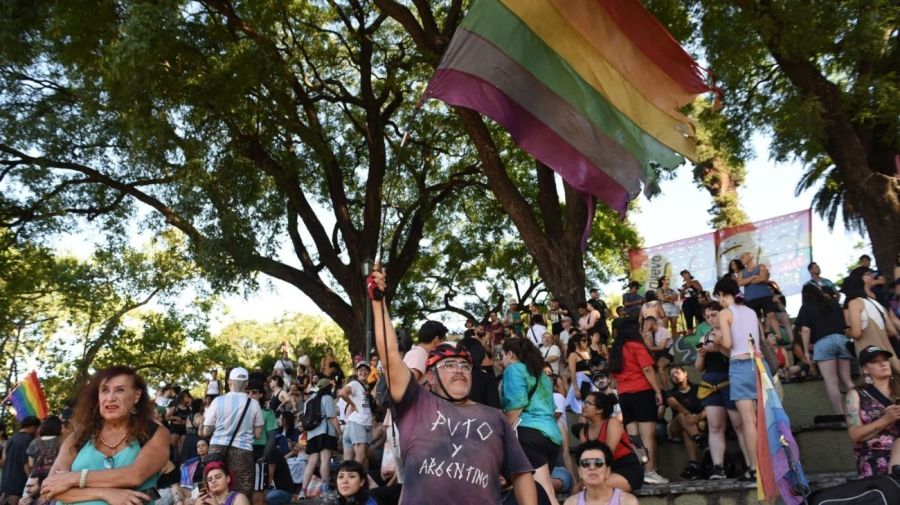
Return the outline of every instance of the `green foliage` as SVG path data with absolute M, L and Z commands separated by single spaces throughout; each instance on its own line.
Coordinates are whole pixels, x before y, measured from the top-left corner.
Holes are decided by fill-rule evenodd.
M 810 168 L 797 187 L 797 194 L 819 183 L 823 186 L 813 197 L 813 207 L 833 225 L 835 216 L 841 211 L 850 226 L 859 228 L 862 223 L 858 209 L 844 198 L 847 168 L 835 170 L 833 156 L 840 142 L 861 142 L 868 158 L 868 170 L 888 175 L 895 174 L 892 158 L 900 146 L 900 83 L 897 70 L 900 66 L 900 42 L 897 30 L 898 10 L 894 1 L 827 1 L 794 0 L 773 3 L 697 1 L 691 3 L 700 28 L 695 41 L 703 44 L 711 68 L 725 93 L 725 106 L 718 121 L 708 123 L 715 116 L 701 115 L 704 125 L 710 124 L 713 132 L 725 131 L 746 146 L 754 132 L 771 133 L 773 157 L 779 161 L 798 159 Z M 834 138 L 835 117 L 844 115 L 852 121 L 855 137 Z M 733 145 L 729 150 L 743 158 L 746 147 L 735 150 Z
M 412 140 L 400 157 L 399 143 L 429 70 L 399 24 L 388 21 L 370 1 L 304 2 L 137 2 L 122 0 L 89 7 L 86 2 L 6 2 L 0 21 L 0 91 L 0 151 L 9 167 L 5 183 L 22 191 L 2 193 L 0 224 L 34 233 L 65 233 L 87 216 L 114 234 L 125 231 L 123 223 L 138 221 L 143 229 L 158 233 L 170 227 L 179 230 L 187 240 L 191 259 L 216 290 L 252 289 L 260 272 L 299 288 L 328 313 L 353 340 L 359 337 L 365 300 L 357 265 L 378 255 L 381 236 L 397 283 L 403 278 L 430 219 L 456 189 L 474 183 L 478 177 L 457 131 L 428 109 L 422 111 L 412 130 Z M 387 229 L 381 230 L 383 205 L 387 208 Z
M 236 353 L 236 362 L 220 362 L 223 367 L 232 366 L 238 363 L 248 366 L 271 370 L 275 362 L 281 355 L 282 349 L 288 349 L 288 355 L 292 360 L 302 349 L 310 358 L 312 364 L 318 368 L 319 361 L 324 358 L 326 349 L 331 348 L 343 370 L 350 370 L 352 360 L 347 341 L 339 327 L 325 317 L 302 314 L 289 314 L 278 320 L 270 323 L 260 323 L 252 321 L 243 321 L 229 324 L 212 339 Z

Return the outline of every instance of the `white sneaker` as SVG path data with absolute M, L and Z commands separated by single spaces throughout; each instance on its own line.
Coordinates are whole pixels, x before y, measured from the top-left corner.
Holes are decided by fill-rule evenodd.
M 659 474 L 655 471 L 644 471 L 644 484 L 665 484 L 669 483 L 669 480 Z

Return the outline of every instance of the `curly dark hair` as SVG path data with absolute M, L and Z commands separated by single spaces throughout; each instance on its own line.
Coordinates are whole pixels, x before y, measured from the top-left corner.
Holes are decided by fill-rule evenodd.
M 98 371 L 93 374 L 80 393 L 73 417 L 73 437 L 75 448 L 80 449 L 101 430 L 104 421 L 100 413 L 99 402 L 99 392 L 102 384 L 112 378 L 126 375 L 132 379 L 133 387 L 140 392 L 140 398 L 134 406 L 134 413 L 130 416 L 128 427 L 130 438 L 137 439 L 142 445 L 149 440 L 148 426 L 152 422 L 154 407 L 149 395 L 146 383 L 142 377 L 132 368 L 121 365 L 115 365 Z
M 588 396 L 595 405 L 596 407 L 601 413 L 604 420 L 612 417 L 615 407 L 618 403 L 618 397 L 614 394 L 608 394 L 597 391 L 595 391 L 588 394 Z

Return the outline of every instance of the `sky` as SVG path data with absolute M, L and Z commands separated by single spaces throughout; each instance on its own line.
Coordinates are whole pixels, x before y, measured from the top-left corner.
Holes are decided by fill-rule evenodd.
M 713 204 L 706 190 L 698 188 L 693 181 L 689 165 L 678 168 L 676 179 L 661 183 L 662 193 L 649 201 L 641 195 L 640 210 L 631 214 L 630 218 L 643 237 L 646 247 L 698 235 L 712 231 L 708 209 Z M 777 163 L 769 159 L 766 139 L 761 136 L 754 139 L 755 158 L 748 162 L 746 182 L 738 189 L 741 206 L 753 222 L 809 208 L 814 189 L 795 197 L 794 190 L 803 172 L 800 163 Z M 323 314 L 321 310 L 297 289 L 280 281 L 263 279 L 262 288 L 249 298 L 234 296 L 225 299 L 225 309 L 214 317 L 213 329 L 241 320 L 271 321 L 288 312 Z M 846 232 L 840 220 L 832 232 L 822 219 L 813 214 L 812 231 L 812 257 L 820 266 L 824 277 L 836 280 L 846 272 L 846 267 L 864 253 L 871 253 L 868 241 L 855 232 Z M 798 296 L 788 297 L 788 312 L 794 315 L 799 308 Z M 607 292 L 618 290 L 620 283 L 600 287 Z M 855 247 L 863 241 L 864 248 Z

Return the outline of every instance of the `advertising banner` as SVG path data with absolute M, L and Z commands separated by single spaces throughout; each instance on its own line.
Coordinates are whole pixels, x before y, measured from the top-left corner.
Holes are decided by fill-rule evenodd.
M 771 280 L 775 281 L 785 296 L 800 293 L 804 282 L 808 279 L 806 268 L 811 259 L 811 210 L 802 211 L 722 230 L 715 232 L 716 254 L 716 263 L 719 275 L 724 275 L 728 270 L 728 262 L 737 258 L 744 252 L 750 252 L 757 259 L 757 263 L 767 265 Z
M 716 266 L 715 235 L 711 233 L 702 235 L 642 249 L 629 251 L 629 255 L 631 270 L 631 279 L 640 282 L 642 286 L 641 292 L 651 289 L 656 290 L 659 277 L 665 276 L 669 278 L 671 287 L 676 290 L 683 284 L 679 272 L 687 269 L 702 285 L 707 290 L 714 285 L 717 273 Z

